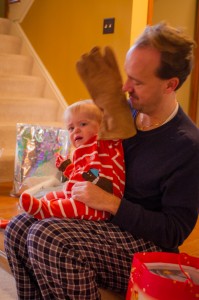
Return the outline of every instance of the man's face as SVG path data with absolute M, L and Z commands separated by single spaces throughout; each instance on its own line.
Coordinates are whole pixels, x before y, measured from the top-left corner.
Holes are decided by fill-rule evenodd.
M 129 94 L 129 98 L 134 108 L 144 113 L 149 113 L 153 112 L 156 108 L 161 106 L 162 101 L 165 101 L 165 93 L 168 80 L 163 80 L 157 77 L 155 72 L 160 65 L 160 53 L 155 49 L 147 47 L 149 48 L 131 48 L 128 52 L 126 57 L 125 66 L 125 70 L 127 75 L 127 79 L 123 86 L 123 90 Z

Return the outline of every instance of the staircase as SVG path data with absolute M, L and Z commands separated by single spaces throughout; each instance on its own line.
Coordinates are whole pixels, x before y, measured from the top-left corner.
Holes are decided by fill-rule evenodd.
M 16 123 L 43 124 L 50 126 L 63 127 L 62 121 L 62 116 L 67 104 L 54 84 L 48 73 L 43 68 L 42 64 L 28 43 L 21 32 L 18 24 L 13 23 L 9 20 L 0 18 L 0 152 L 3 147 L 3 152 L 0 158 L 0 218 L 8 218 L 19 213 L 17 204 L 19 200 L 8 196 L 12 180 L 13 182 L 16 138 Z M 3 244 L 4 236 L 4 231 L 0 230 L 0 267 L 9 271 Z M 102 299 L 115 300 L 124 299 L 123 296 L 109 291 L 101 289 L 101 293 Z
M 54 83 L 37 56 L 23 33 L 19 29 L 17 24 L 8 19 L 0 18 L 0 151 L 3 149 L 0 159 L 0 182 L 13 182 L 14 168 L 15 149 L 16 143 L 16 123 L 43 124 L 50 126 L 63 127 L 62 121 L 62 117 L 66 104 L 61 94 L 57 89 Z

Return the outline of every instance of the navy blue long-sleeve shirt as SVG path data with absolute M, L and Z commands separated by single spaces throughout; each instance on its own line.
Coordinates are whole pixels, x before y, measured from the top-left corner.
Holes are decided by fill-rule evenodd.
M 199 205 L 199 130 L 179 107 L 177 115 L 172 120 L 158 128 L 148 131 L 138 131 L 134 137 L 124 141 L 124 149 L 126 168 L 126 184 L 124 197 L 116 214 L 112 219 L 113 223 L 118 225 L 120 228 L 129 232 L 137 238 L 142 238 L 153 242 L 167 251 L 178 251 L 178 247 L 186 239 L 193 229 L 197 221 Z

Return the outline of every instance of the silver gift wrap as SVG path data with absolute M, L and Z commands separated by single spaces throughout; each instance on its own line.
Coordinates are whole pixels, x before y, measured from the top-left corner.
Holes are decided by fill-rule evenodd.
M 55 176 L 56 178 L 60 177 L 61 179 L 61 174 L 58 170 L 55 165 L 55 156 L 57 152 L 64 156 L 68 154 L 69 150 L 69 143 L 68 134 L 67 130 L 60 128 L 44 126 L 29 124 L 18 123 L 17 126 L 16 152 L 15 156 L 14 179 L 13 191 L 10 193 L 15 196 L 19 196 L 24 190 L 36 184 L 49 177 Z

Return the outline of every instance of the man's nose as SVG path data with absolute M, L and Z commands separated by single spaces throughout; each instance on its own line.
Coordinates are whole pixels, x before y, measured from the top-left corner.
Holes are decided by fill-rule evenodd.
M 131 82 L 127 79 L 123 85 L 122 90 L 125 92 L 132 92 L 134 90 L 134 86 L 133 86 L 132 82 Z

